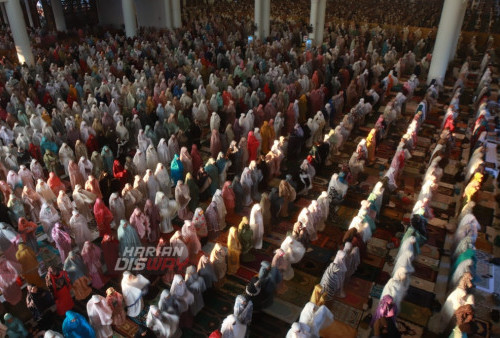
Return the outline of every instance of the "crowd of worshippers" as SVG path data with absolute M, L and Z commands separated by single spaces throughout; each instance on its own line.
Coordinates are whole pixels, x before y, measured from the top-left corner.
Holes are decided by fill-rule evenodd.
M 473 101 L 475 123 L 469 131 L 471 155 L 463 169 L 458 174 L 463 180 L 465 186 L 461 203 L 462 209 L 457 215 L 456 221 L 446 222 L 446 229 L 453 234 L 450 251 L 451 267 L 448 282 L 448 295 L 444 303 L 431 319 L 429 323 L 429 329 L 436 334 L 448 334 L 451 330 L 451 336 L 473 335 L 491 331 L 490 323 L 476 320 L 474 313 L 474 296 L 470 293 L 477 279 L 476 272 L 476 259 L 475 243 L 481 227 L 474 214 L 474 208 L 485 174 L 485 158 L 488 141 L 486 136 L 489 130 L 488 121 L 494 118 L 493 112 L 498 112 L 499 105 L 491 91 L 492 74 L 489 65 L 489 55 L 485 55 L 478 68 L 479 80 Z M 371 322 L 375 336 L 395 337 L 399 335 L 396 323 L 396 319 L 401 307 L 401 302 L 405 296 L 410 284 L 410 275 L 415 271 L 412 262 L 420 252 L 420 248 L 427 240 L 426 223 L 434 217 L 429 204 L 441 178 L 449 155 L 456 146 L 454 136 L 455 126 L 460 108 L 460 97 L 464 89 L 463 79 L 470 73 L 468 59 L 462 66 L 453 90 L 450 102 L 443 117 L 439 139 L 431 154 L 429 164 L 425 174 L 422 187 L 413 209 L 411 221 L 401 241 L 397 256 L 394 260 L 392 276 L 383 289 L 379 304 Z M 495 319 L 492 314 L 492 320 L 498 321 L 498 312 Z
M 41 330 L 49 307 L 55 303 L 57 315 L 66 317 L 61 328 L 65 335 L 111 336 L 112 325 L 121 326 L 127 318 L 139 315 L 149 283 L 145 277 L 126 272 L 122 276 L 121 293 L 109 287 L 106 297 L 92 293 L 106 284 L 110 276 L 121 276 L 115 269 L 117 258 L 126 256 L 127 248 L 148 246 L 183 248 L 180 260 L 190 262 L 181 271 L 171 270 L 160 278 L 171 287 L 163 291 L 157 307 L 151 305 L 142 334 L 156 334 L 167 337 L 180 335 L 182 327 L 189 327 L 203 306 L 202 293 L 216 284 L 225 274 L 237 272 L 240 260 L 255 260 L 253 250 L 261 248 L 263 235 L 288 214 L 289 203 L 311 190 L 314 174 L 332 162 L 353 128 L 361 123 L 398 83 L 398 75 L 414 73 L 380 116 L 375 127 L 317 200 L 304 209 L 272 261 L 262 263 L 261 271 L 247 285 L 245 295 L 236 298 L 235 312 L 224 321 L 219 332 L 244 337 L 253 310 L 269 306 L 282 281 L 294 277 L 291 265 L 301 259 L 309 242 L 322 230 L 331 205 L 343 201 L 349 181 L 354 185 L 366 161 L 373 164 L 375 147 L 390 126 L 404 111 L 404 103 L 418 85 L 418 75 L 428 68 L 429 57 L 417 62 L 414 52 L 386 47 L 384 32 L 373 32 L 377 38 L 348 50 L 355 36 L 343 31 L 329 49 L 300 51 L 292 48 L 292 26 L 280 26 L 279 38 L 268 44 L 245 44 L 251 21 L 241 22 L 223 15 L 217 18 L 200 15 L 191 27 L 165 33 L 150 30 L 135 40 L 112 34 L 37 50 L 36 67 L 19 66 L 4 57 L 1 72 L 0 111 L 1 125 L 0 199 L 0 247 L 2 251 L 0 288 L 6 301 L 16 305 L 23 296 L 17 281 L 20 276 L 28 285 L 26 302 Z M 63 265 L 49 266 L 43 280 L 39 272 L 37 230 L 40 223 L 49 243 L 57 248 Z M 226 227 L 226 216 L 250 207 L 250 218 L 242 217 L 240 225 L 229 230 L 227 249 L 217 243 L 209 255 L 199 255 L 203 243 L 216 240 Z M 401 146 L 385 181 L 393 189 L 425 107 Z M 24 336 L 28 333 L 21 322 L 10 314 L 4 315 L 9 336 Z M 90 326 L 85 317 L 73 310 L 74 300 L 86 302 Z M 424 105 L 433 105 L 439 85 L 429 87 Z M 270 179 L 280 178 L 279 188 L 267 192 Z M 204 164 L 200 151 L 208 143 L 210 157 Z M 361 221 L 353 238 L 369 233 Z M 174 217 L 184 222 L 179 232 L 171 224 Z M 47 329 L 47 337 L 59 335 Z M 164 235 L 175 232 L 167 242 Z M 200 202 L 210 204 L 203 211 Z

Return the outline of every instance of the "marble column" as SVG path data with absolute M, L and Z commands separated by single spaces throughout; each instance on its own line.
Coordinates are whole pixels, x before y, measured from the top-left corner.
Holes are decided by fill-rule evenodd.
M 35 61 L 32 49 L 30 45 L 30 40 L 26 28 L 26 24 L 24 18 L 23 12 L 20 4 L 20 0 L 8 0 L 10 1 L 4 2 L 5 8 L 16 49 L 17 54 L 19 62 L 22 64 L 26 63 L 30 66 L 34 65 Z
M 427 80 L 427 84 L 430 84 L 431 80 L 439 78 L 444 80 L 452 49 L 454 42 L 458 24 L 462 19 L 460 16 L 465 14 L 465 12 L 461 12 L 465 2 L 466 5 L 467 0 L 445 0 L 443 7 L 435 43 L 432 55 L 432 59 Z
M 165 19 L 165 25 L 167 29 L 171 29 L 173 28 L 172 15 L 172 0 L 164 0 Z
M 123 17 L 125 28 L 126 37 L 128 38 L 131 37 L 135 37 L 137 34 L 137 24 L 135 7 L 134 0 L 122 0 L 122 7 Z
M 181 11 L 180 0 L 171 0 L 172 2 L 172 20 L 173 28 L 176 29 L 181 27 L 182 25 Z
M 318 14 L 317 25 L 315 35 L 315 42 L 317 46 L 321 46 L 323 42 L 324 32 L 325 20 L 326 4 L 326 0 L 320 0 L 319 3 L 318 10 Z
M 58 31 L 67 31 L 63 8 L 62 5 L 61 0 L 51 0 L 51 5 L 54 16 L 55 23 L 57 32 Z
M 262 39 L 264 34 L 263 33 L 264 26 L 262 12 L 263 14 L 262 6 L 263 8 L 263 0 L 255 0 L 254 5 L 254 22 L 256 27 L 255 34 L 255 35 L 257 39 Z
M 262 12 L 263 30 L 262 35 L 263 33 L 263 39 L 266 39 L 270 34 L 270 9 L 271 11 L 270 4 L 271 0 L 263 0 L 262 7 Z

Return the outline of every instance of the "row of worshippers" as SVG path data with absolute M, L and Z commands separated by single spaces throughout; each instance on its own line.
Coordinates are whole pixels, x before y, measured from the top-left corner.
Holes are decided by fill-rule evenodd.
M 476 194 L 481 188 L 485 173 L 485 166 L 488 141 L 485 135 L 487 128 L 487 123 L 481 129 L 481 120 L 488 121 L 491 117 L 489 112 L 492 108 L 487 91 L 480 92 L 485 88 L 489 87 L 490 77 L 490 71 L 482 62 L 479 75 L 483 74 L 479 82 L 477 94 L 481 96 L 476 99 L 475 123 L 471 132 L 471 154 L 463 173 L 465 188 L 462 203 L 462 208 L 456 219 L 455 223 L 451 226 L 454 232 L 450 249 L 451 255 L 451 267 L 448 285 L 449 294 L 439 313 L 429 327 L 435 332 L 440 333 L 452 331 L 454 335 L 472 334 L 484 328 L 474 320 L 474 297 L 471 292 L 477 279 L 476 274 L 476 250 L 475 245 L 481 226 L 474 214 Z M 464 72 L 467 72 L 468 65 L 464 64 Z M 462 87 L 457 87 L 457 91 Z
M 233 313 L 228 315 L 223 321 L 220 328 L 212 332 L 209 337 L 213 338 L 228 337 L 243 338 L 248 336 L 249 332 L 248 328 L 251 322 L 253 311 L 259 311 L 271 305 L 273 301 L 274 294 L 282 280 L 282 276 L 277 267 L 266 261 L 262 261 L 258 275 L 253 277 L 245 287 L 245 293 L 237 296 L 235 302 Z
M 447 162 L 443 160 L 453 147 L 450 135 L 454 129 L 454 120 L 457 116 L 448 108 L 443 120 L 440 138 L 430 158 L 430 164 L 426 172 L 423 185 L 413 210 L 410 224 L 401 241 L 400 248 L 396 257 L 392 277 L 387 283 L 382 293 L 381 300 L 372 321 L 372 326 L 376 334 L 384 330 L 388 332 L 397 332 L 395 320 L 399 311 L 403 299 L 409 286 L 409 275 L 414 272 L 412 261 L 420 252 L 420 248 L 427 239 L 426 225 L 428 220 L 433 217 L 429 204 L 433 193 L 437 188 L 439 181 L 443 174 L 443 168 Z M 464 305 L 468 289 L 472 286 L 472 275 L 468 273 L 464 274 L 465 269 L 457 274 L 451 273 L 454 288 L 459 279 L 463 276 L 460 288 L 455 291 L 448 297 L 440 312 L 432 321 L 430 325 L 435 332 L 442 332 L 448 326 L 455 311 L 460 305 Z M 454 95 L 450 105 L 457 105 L 452 109 L 458 109 L 458 95 Z M 456 231 L 455 236 L 460 236 Z M 456 253 L 461 254 L 461 249 Z M 469 296 L 466 301 L 471 301 Z
M 338 251 L 334 260 L 325 272 L 320 284 L 316 288 L 312 296 L 316 301 L 318 306 L 325 302 L 330 301 L 334 296 L 345 297 L 345 293 L 343 289 L 345 284 L 356 270 L 360 260 L 360 253 L 364 252 L 366 241 L 370 238 L 373 231 L 375 231 L 375 221 L 383 203 L 384 193 L 385 190 L 391 190 L 388 178 L 384 178 L 382 181 L 377 183 L 367 200 L 361 203 L 362 206 L 357 216 L 354 218 L 348 231 L 344 237 L 344 245 L 343 249 Z M 347 182 L 342 179 L 347 175 L 342 171 L 340 174 L 333 174 L 330 182 L 329 189 L 331 195 L 337 198 L 337 203 L 342 201 L 343 195 L 348 187 Z M 290 332 L 296 335 L 308 331 L 307 326 L 305 329 L 301 327 L 303 323 L 295 323 Z M 418 129 L 416 124 L 411 123 L 407 133 L 413 137 Z M 395 157 L 399 155 L 397 150 Z M 419 118 L 421 114 L 416 114 Z
M 381 301 L 372 320 L 372 327 L 376 330 L 381 330 L 380 326 L 384 325 L 388 332 L 397 332 L 395 324 L 395 319 L 401 307 L 401 303 L 408 289 L 410 280 L 410 275 L 415 271 L 413 267 L 412 263 L 415 258 L 420 252 L 420 247 L 427 241 L 427 222 L 434 217 L 430 205 L 433 193 L 437 188 L 440 180 L 443 174 L 443 168 L 447 165 L 446 158 L 454 145 L 450 139 L 450 128 L 453 129 L 454 120 L 441 129 L 440 140 L 431 154 L 429 164 L 423 179 L 424 183 L 414 205 L 411 216 L 410 223 L 403 236 L 398 253 L 394 260 L 393 270 L 391 279 L 387 282 L 382 292 Z M 446 113 L 442 122 L 447 118 Z M 377 323 L 379 321 L 384 324 Z
M 474 200 L 474 194 L 480 189 L 483 178 L 484 171 L 485 153 L 488 143 L 486 138 L 476 140 L 475 148 L 471 155 L 463 173 L 465 178 L 464 182 L 466 185 L 462 208 L 456 220 L 451 248 L 451 268 L 448 288 L 450 292 L 439 314 L 431 327 L 434 332 L 440 333 L 450 329 L 450 324 L 455 312 L 459 307 L 467 305 L 474 305 L 474 297 L 469 293 L 476 278 L 475 273 L 476 258 L 475 253 L 475 243 L 481 226 L 473 212 L 474 207 L 476 204 Z M 485 109 L 484 101 L 480 106 L 480 110 Z M 457 326 L 453 331 L 457 330 Z

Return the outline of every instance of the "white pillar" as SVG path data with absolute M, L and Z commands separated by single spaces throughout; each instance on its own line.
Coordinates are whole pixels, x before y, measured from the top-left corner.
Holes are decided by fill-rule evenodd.
M 263 1 L 261 0 L 255 0 L 254 3 L 254 23 L 256 27 L 255 33 L 254 33 L 257 39 L 261 39 L 263 34 L 262 35 L 263 27 L 262 9 Z
M 452 42 L 453 42 L 450 52 L 449 59 L 450 61 L 454 60 L 455 57 L 459 39 L 461 32 L 464 19 L 467 8 L 467 1 L 461 2 L 460 0 L 461 3 L 460 14 L 459 18 L 456 23 L 457 24 L 455 30 L 455 35 Z
M 172 17 L 172 0 L 164 0 L 165 19 L 165 25 L 167 29 L 171 29 L 173 28 Z
M 180 0 L 171 0 L 172 2 L 172 20 L 173 28 L 175 28 L 176 29 L 182 27 L 181 12 Z
M 57 31 L 66 31 L 66 23 L 65 21 L 63 8 L 61 2 L 61 0 L 51 0 L 51 4 L 54 16 L 56 28 Z
M 270 1 L 272 0 L 263 0 L 262 7 L 262 14 L 263 30 L 262 35 L 263 33 L 263 38 L 266 39 L 270 34 Z
M 317 27 L 315 27 L 315 40 L 316 46 L 321 46 L 323 42 L 324 32 L 325 20 L 326 4 L 326 0 L 320 0 L 319 3 L 318 8 L 318 12 Z
M 34 24 L 31 11 L 30 5 L 28 0 L 25 0 L 25 5 L 28 18 L 30 26 L 30 27 L 34 27 Z
M 9 23 L 8 19 L 7 14 L 4 3 L 0 3 L 0 6 L 2 14 L 3 21 L 5 25 L 8 25 Z
M 135 37 L 137 34 L 137 25 L 135 7 L 134 0 L 122 0 L 122 9 L 125 28 L 126 37 L 128 38 L 131 37 Z
M 446 72 L 455 35 L 455 31 L 457 26 L 456 22 L 461 20 L 460 16 L 462 7 L 464 2 L 468 0 L 445 0 L 443 7 L 437 35 L 432 55 L 432 59 L 427 80 L 428 85 L 433 79 L 438 78 L 444 79 Z
M 319 0 L 311 0 L 310 19 L 310 26 L 312 26 L 312 31 L 309 35 L 309 38 L 315 40 L 315 37 L 318 24 L 318 15 L 320 4 L 319 5 Z
M 4 3 L 6 12 L 8 17 L 13 38 L 16 48 L 18 59 L 22 65 L 25 61 L 29 66 L 33 66 L 35 62 L 33 53 L 30 44 L 29 36 L 28 36 L 25 22 L 22 9 L 20 4 L 20 0 L 10 0 Z

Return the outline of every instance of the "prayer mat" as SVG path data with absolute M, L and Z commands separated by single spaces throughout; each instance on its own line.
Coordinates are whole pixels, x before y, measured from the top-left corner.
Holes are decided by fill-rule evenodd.
M 243 216 L 236 213 L 231 213 L 233 214 L 227 214 L 225 218 L 227 226 L 225 227 L 229 228 L 230 226 L 234 226 L 238 227 L 240 223 Z
M 380 297 L 383 291 L 384 285 L 378 284 L 373 284 L 373 285 L 370 291 L 370 296 L 373 298 L 380 299 Z
M 224 231 L 220 232 L 216 239 L 215 238 L 214 242 L 222 244 L 222 245 L 227 247 L 227 245 L 228 231 Z M 229 225 L 228 226 L 227 224 L 226 229 L 229 229 Z
M 139 326 L 143 325 L 146 326 L 146 323 L 147 315 L 149 311 L 149 305 L 146 305 L 146 303 L 138 316 L 134 317 L 128 317 L 126 318 L 130 318 L 135 324 Z
M 320 337 L 337 338 L 353 338 L 357 337 L 357 330 L 347 324 L 340 321 L 335 317 L 334 322 L 329 326 L 320 331 Z
M 313 276 L 303 272 L 295 268 L 294 276 L 290 281 L 285 281 L 287 288 L 285 292 L 276 296 L 281 299 L 297 306 L 302 307 L 309 301 L 313 290 L 315 285 L 319 283 L 320 279 L 320 276 Z
M 307 208 L 311 204 L 311 200 L 309 199 L 303 198 L 305 197 L 299 197 L 294 203 L 294 205 L 302 210 L 302 208 Z
M 389 274 L 393 274 L 392 273 L 394 267 L 394 263 L 385 262 L 384 266 L 383 267 L 382 272 L 385 272 Z
M 58 266 L 61 262 L 59 252 L 56 248 L 45 241 L 37 241 L 37 246 L 38 244 L 39 251 L 37 254 L 37 260 L 44 263 L 44 264 L 47 268 L 51 266 Z M 44 274 L 46 273 L 46 269 L 45 268 Z
M 477 220 L 481 226 L 480 232 L 485 232 L 486 230 L 486 226 L 490 226 L 492 224 L 494 213 L 494 209 L 489 208 L 476 204 L 476 205 L 473 209 L 473 213 L 476 217 Z
M 369 281 L 375 281 L 379 275 L 380 271 L 379 269 L 371 265 L 361 262 L 353 276 Z
M 379 256 L 373 255 L 368 253 L 363 257 L 362 261 L 365 263 L 373 266 L 380 269 L 384 267 L 385 261 L 385 259 Z
M 400 332 L 401 336 L 401 338 L 418 337 L 424 337 L 423 332 L 424 334 L 424 328 L 411 322 L 407 321 L 398 318 L 397 317 L 396 322 L 397 327 Z
M 193 326 L 189 328 L 182 328 L 182 337 L 207 337 L 210 333 L 219 328 L 224 318 L 233 311 L 234 297 L 227 295 L 220 294 L 219 292 L 204 293 L 205 306 L 193 320 Z
M 275 247 L 280 247 L 282 243 L 286 236 L 285 237 L 286 234 L 275 232 L 274 231 L 269 234 L 265 234 L 263 238 L 263 241 L 268 242 L 273 245 L 277 246 Z
M 488 192 L 483 191 L 479 191 L 477 195 L 477 199 L 480 206 L 494 210 L 496 206 L 497 203 L 495 199 L 495 194 Z
M 441 228 L 434 227 L 428 224 L 427 229 L 428 239 L 427 244 L 434 246 L 438 248 L 442 248 L 444 244 L 446 234 L 446 230 Z
M 331 310 L 334 316 L 335 321 L 340 321 L 346 324 L 355 329 L 357 328 L 361 319 L 363 311 L 352 307 L 337 300 L 334 300 L 332 305 Z
M 493 252 L 493 245 L 487 241 L 487 240 L 485 237 L 485 233 L 479 233 L 475 244 L 476 250 L 480 250 L 487 253 L 492 254 Z
M 272 305 L 261 311 L 267 314 L 291 325 L 293 322 L 297 321 L 299 317 L 302 310 L 302 307 L 297 306 L 275 297 L 273 301 Z
M 134 322 L 128 318 L 127 318 L 123 325 L 117 326 L 112 326 L 114 331 L 115 331 L 124 337 L 134 337 L 138 329 L 138 325 Z
M 424 256 L 438 260 L 440 257 L 439 251 L 437 247 L 429 245 L 430 244 L 424 244 L 420 249 L 420 254 Z
M 378 284 L 385 285 L 390 278 L 391 278 L 391 274 L 387 272 L 383 271 L 381 271 L 377 277 L 378 278 L 374 281 Z
M 343 206 L 340 206 L 340 207 L 335 215 L 331 216 L 332 224 L 337 227 L 345 231 L 347 230 L 353 218 L 357 212 L 357 210 Z M 352 216 L 350 218 L 349 216 L 344 213 L 352 212 Z M 345 214 L 339 214 L 339 212 L 341 212 Z
M 311 258 L 307 257 L 304 256 L 302 260 L 299 263 L 295 264 L 295 268 L 300 270 L 311 275 L 317 276 L 321 276 L 328 265 L 330 263 L 322 263 L 315 260 Z M 310 251 L 313 252 L 315 251 Z
M 434 292 L 435 287 L 435 283 L 420 278 L 413 275 L 410 280 L 410 285 L 417 288 L 421 289 L 428 292 Z
M 378 238 L 383 240 L 388 241 L 393 237 L 393 233 L 391 233 L 391 232 L 381 228 L 377 228 L 374 233 L 372 237 Z M 384 221 L 382 218 L 381 223 L 385 223 L 385 219 Z
M 335 297 L 335 299 L 342 303 L 350 306 L 359 310 L 363 310 L 363 305 L 367 303 L 368 299 L 368 297 L 363 297 L 351 291 L 345 291 L 346 296 L 343 298 Z
M 453 202 L 453 198 L 451 196 L 438 193 L 434 193 L 432 196 L 432 201 L 439 202 L 444 204 L 449 205 Z
M 308 258 L 315 261 L 325 264 L 329 264 L 332 258 L 336 252 L 332 251 L 332 250 L 316 246 L 317 245 L 311 245 L 310 248 L 311 250 L 308 249 L 305 254 L 303 258 Z
M 348 297 L 338 300 L 342 301 L 349 297 L 349 295 L 354 295 L 362 299 L 361 305 L 357 302 L 343 301 L 345 303 L 362 310 L 363 308 L 363 304 L 365 304 L 370 294 L 370 290 L 371 290 L 374 283 L 355 277 L 350 279 L 344 286 L 344 290 L 348 296 Z M 354 304 L 359 305 L 355 306 Z
M 455 175 L 457 174 L 460 167 L 458 162 L 450 159 L 448 164 L 444 169 L 444 173 L 451 175 Z
M 435 200 L 431 200 L 430 204 L 435 214 L 443 213 L 447 214 L 449 209 L 450 204 L 441 202 Z
M 427 308 L 431 308 L 433 302 L 436 294 L 428 292 L 424 290 L 410 286 L 404 299 L 405 301 Z
M 437 271 L 429 267 L 414 261 L 413 266 L 415 270 L 414 275 L 414 276 L 428 281 L 435 282 L 437 277 L 438 273 Z
M 228 276 L 223 282 L 222 286 L 220 287 L 220 291 L 226 294 L 233 296 L 233 298 L 240 294 L 245 293 L 245 282 L 238 278 L 233 276 Z
M 271 222 L 272 224 L 271 223 L 272 230 L 281 234 L 286 234 L 287 232 L 291 232 L 293 229 L 293 224 L 289 221 L 280 221 L 278 224 Z
M 432 314 L 431 310 L 406 301 L 401 302 L 401 308 L 398 317 L 403 319 L 426 328 L 428 321 Z
M 270 256 L 266 254 L 259 250 L 252 250 L 252 254 L 256 257 L 253 261 L 249 262 L 240 262 L 240 265 L 244 266 L 251 270 L 258 271 L 260 270 L 262 260 L 263 261 L 267 261 L 271 263 L 273 257 Z
M 248 282 L 253 277 L 257 274 L 259 273 L 244 266 L 240 266 L 236 274 L 237 277 L 243 280 Z
M 367 245 L 367 250 L 368 254 L 370 254 L 381 257 L 385 257 L 387 254 L 387 241 L 385 240 L 380 239 L 380 238 L 373 237 L 368 240 Z
M 384 217 L 391 219 L 396 219 L 400 220 L 403 219 L 403 215 L 404 213 L 400 210 L 388 207 L 384 207 L 382 213 L 380 214 Z
M 336 251 L 341 244 L 341 239 L 342 241 L 343 234 L 342 230 L 336 227 L 327 226 L 324 231 L 317 234 L 318 238 L 317 240 L 312 242 L 313 245 L 319 247 L 331 250 Z
M 477 260 L 476 267 L 475 284 L 477 288 L 486 292 L 494 292 L 494 280 L 493 276 L 495 275 L 495 266 L 489 263 L 490 255 L 485 252 L 481 251 L 477 249 L 476 252 L 476 256 Z M 491 275 L 492 277 L 487 278 Z

